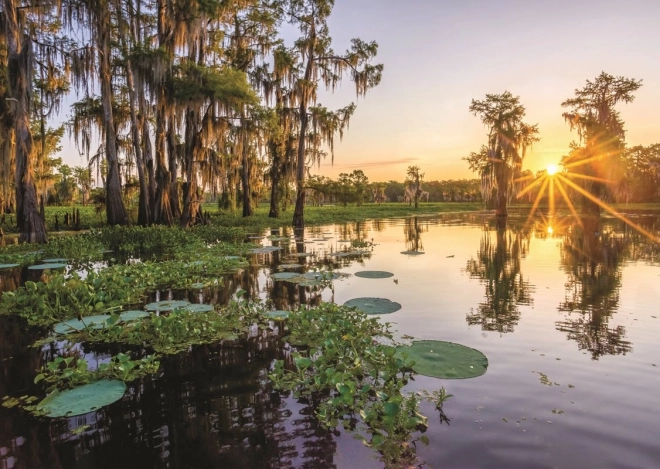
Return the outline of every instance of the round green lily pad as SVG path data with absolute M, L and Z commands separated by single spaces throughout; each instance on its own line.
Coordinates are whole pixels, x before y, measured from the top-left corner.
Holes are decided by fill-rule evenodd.
M 300 277 L 300 274 L 293 272 L 277 272 L 279 273 L 275 273 L 271 274 L 271 278 L 276 281 L 286 280 L 290 280 L 294 278 Z
M 241 260 L 242 258 L 241 256 L 231 255 L 227 255 L 229 256 L 224 256 L 224 259 L 227 260 Z
M 332 257 L 341 258 L 348 257 L 352 254 L 348 252 L 333 252 L 335 253 L 330 253 L 329 256 Z
M 349 243 L 352 241 L 349 239 L 341 239 L 336 242 L 340 243 Z
M 45 263 L 47 264 L 43 264 L 33 265 L 28 267 L 29 270 L 40 270 L 53 269 L 62 268 L 66 267 L 66 264 L 62 263 Z
M 280 310 L 273 310 L 275 311 L 270 311 L 264 314 L 269 318 L 275 320 L 283 320 L 289 317 L 291 313 L 290 311 Z
M 325 272 L 308 272 L 302 275 L 304 278 L 312 280 L 331 280 L 339 278 L 341 275 L 335 272 L 323 271 Z
M 203 289 L 205 286 L 205 284 L 200 282 L 197 282 L 190 285 L 190 287 L 194 289 Z
M 208 312 L 213 311 L 214 309 L 213 305 L 205 304 L 191 304 L 183 308 L 186 311 L 195 313 Z
M 196 260 L 198 261 L 193 261 L 188 263 L 189 266 L 194 266 L 203 265 L 207 262 L 203 260 Z
M 264 254 L 269 253 L 283 249 L 281 247 L 273 246 L 267 246 L 265 247 L 264 247 L 252 249 L 249 251 L 254 254 Z
M 401 309 L 401 305 L 388 299 L 380 298 L 361 297 L 349 300 L 344 303 L 344 306 L 355 307 L 362 312 L 369 315 L 378 314 L 389 314 L 397 311 Z
M 178 308 L 182 308 L 188 306 L 190 302 L 183 300 L 167 300 L 163 301 L 155 302 L 145 305 L 145 311 L 153 311 L 168 312 Z
M 0 269 L 6 269 L 13 268 L 19 266 L 19 264 L 13 264 L 9 263 L 11 264 L 0 264 Z
M 60 392 L 56 390 L 50 394 L 37 405 L 37 409 L 45 412 L 50 418 L 69 417 L 85 414 L 111 404 L 121 399 L 126 391 L 126 386 L 124 382 L 117 380 L 101 380 L 72 389 Z
M 64 263 L 68 262 L 68 259 L 64 258 L 51 258 L 49 259 L 43 259 L 42 262 L 47 264 L 48 263 Z
M 150 316 L 150 313 L 146 311 L 136 310 L 131 310 L 129 311 L 125 311 L 120 314 L 120 319 L 125 322 L 132 321 L 145 318 Z
M 424 340 L 422 341 L 414 341 L 409 347 L 403 346 L 397 348 L 397 353 L 406 353 L 409 359 L 414 361 L 413 370 L 422 375 L 439 378 L 450 379 L 462 379 L 480 376 L 486 372 L 488 365 L 488 358 L 478 350 L 458 344 L 444 341 Z
M 424 252 L 420 251 L 413 251 L 407 250 L 409 251 L 402 251 L 401 254 L 413 256 L 426 254 Z
M 290 239 L 289 237 L 283 236 L 278 236 L 272 235 L 274 236 L 268 236 L 267 239 L 274 241 L 280 242 L 281 241 L 289 241 Z
M 294 257 L 304 258 L 305 257 L 311 257 L 315 255 L 312 253 L 291 253 L 290 255 Z
M 302 267 L 302 265 L 300 264 L 295 263 L 292 263 L 288 264 L 280 264 L 278 267 L 278 268 L 283 269 L 296 269 Z
M 372 279 L 380 279 L 392 277 L 394 274 L 389 272 L 383 271 L 359 271 L 361 272 L 356 272 L 354 275 L 358 277 Z
M 83 317 L 82 320 L 75 318 L 55 324 L 53 330 L 55 333 L 64 335 L 84 330 L 86 328 L 100 329 L 105 327 L 107 321 L 111 316 L 107 314 L 97 315 Z

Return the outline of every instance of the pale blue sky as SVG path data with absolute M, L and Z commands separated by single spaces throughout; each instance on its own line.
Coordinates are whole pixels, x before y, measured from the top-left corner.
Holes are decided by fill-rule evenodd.
M 344 51 L 353 37 L 377 41 L 379 45 L 378 61 L 385 65 L 382 83 L 358 101 L 358 108 L 343 142 L 336 145 L 334 166 L 328 160 L 314 171 L 334 178 L 340 172 L 363 169 L 371 181 L 394 179 L 403 180 L 407 165 L 417 164 L 425 171 L 427 180 L 472 177 L 462 157 L 478 149 L 485 139 L 485 128 L 468 110 L 471 99 L 508 90 L 520 97 L 527 110 L 527 122 L 539 124 L 542 139 L 527 159 L 524 167 L 536 170 L 558 161 L 574 137 L 561 117 L 561 102 L 572 95 L 574 90 L 602 72 L 644 80 L 635 102 L 620 108 L 627 125 L 629 145 L 660 143 L 660 0 L 609 1 L 605 0 L 464 0 L 460 1 L 420 0 L 337 0 L 329 23 L 335 51 Z M 355 99 L 354 89 L 348 79 L 335 95 L 322 95 L 322 103 L 330 107 L 342 107 Z M 74 165 L 84 164 L 71 144 L 65 144 L 65 162 Z

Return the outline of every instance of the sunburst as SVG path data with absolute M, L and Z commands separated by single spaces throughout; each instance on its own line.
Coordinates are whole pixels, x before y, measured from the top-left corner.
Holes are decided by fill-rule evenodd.
M 563 169 L 554 164 L 548 165 L 545 171 L 532 178 L 528 176 L 516 180 L 516 182 L 531 181 L 516 196 L 520 198 L 540 185 L 538 193 L 532 205 L 527 221 L 529 224 L 547 190 L 549 204 L 549 216 L 554 218 L 555 208 L 555 189 L 559 193 L 577 222 L 582 225 L 580 217 L 573 203 L 568 194 L 567 188 L 570 188 L 596 204 L 637 231 L 655 242 L 660 242 L 660 238 L 632 221 L 613 207 L 574 182 L 572 179 L 592 181 L 610 184 L 614 181 L 603 178 L 576 173 L 570 170 L 579 165 L 574 163 L 572 164 L 562 165 Z M 552 227 L 548 227 L 548 233 L 552 234 Z

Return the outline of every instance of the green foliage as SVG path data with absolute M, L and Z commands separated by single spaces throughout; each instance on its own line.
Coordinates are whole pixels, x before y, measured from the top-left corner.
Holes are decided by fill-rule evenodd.
M 132 381 L 140 377 L 156 373 L 160 363 L 154 354 L 140 359 L 132 359 L 130 355 L 120 353 L 110 358 L 109 362 L 99 364 L 97 369 L 90 370 L 87 361 L 82 358 L 70 357 L 58 357 L 44 365 L 34 380 L 35 384 L 40 384 L 48 394 L 56 389 L 70 389 L 102 379 L 117 379 L 125 382 Z
M 388 326 L 357 311 L 328 303 L 324 303 L 316 308 L 294 312 L 286 321 L 290 332 L 286 340 L 298 350 L 292 354 L 294 369 L 290 369 L 282 359 L 276 362 L 270 376 L 277 389 L 293 392 L 294 397 L 310 399 L 316 406 L 316 414 L 321 424 L 328 428 L 334 428 L 341 422 L 345 428 L 355 431 L 365 444 L 379 451 L 386 467 L 398 467 L 415 462 L 415 442 L 429 443 L 427 439 L 417 433 L 427 428 L 427 419 L 419 411 L 419 398 L 414 395 L 404 396 L 401 391 L 412 375 L 411 363 L 396 355 L 396 348 L 379 342 L 393 339 Z
M 153 315 L 143 320 L 126 325 L 118 323 L 110 325 L 103 329 L 95 330 L 85 329 L 72 338 L 85 341 L 141 346 L 145 346 L 159 354 L 175 354 L 187 350 L 194 345 L 213 343 L 226 339 L 236 339 L 242 334 L 246 333 L 251 324 L 264 322 L 263 316 L 266 308 L 262 305 L 241 300 L 232 302 L 220 312 L 213 311 L 205 312 L 192 312 L 185 309 L 175 310 L 166 315 L 157 316 Z

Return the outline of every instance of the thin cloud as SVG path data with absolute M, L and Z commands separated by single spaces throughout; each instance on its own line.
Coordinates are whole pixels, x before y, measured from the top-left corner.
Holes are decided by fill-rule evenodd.
M 418 158 L 401 158 L 403 159 L 381 161 L 371 162 L 365 162 L 357 164 L 341 164 L 333 165 L 337 168 L 360 168 L 383 167 L 394 166 L 411 163 L 418 160 Z

